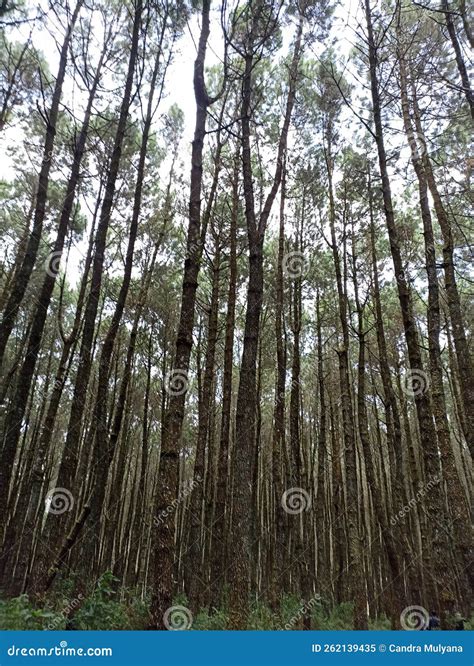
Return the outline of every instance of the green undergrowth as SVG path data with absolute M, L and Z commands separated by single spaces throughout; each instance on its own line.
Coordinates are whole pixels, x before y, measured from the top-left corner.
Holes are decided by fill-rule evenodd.
M 136 590 L 119 588 L 117 579 L 109 572 L 102 576 L 94 589 L 83 595 L 74 595 L 78 587 L 73 579 L 60 582 L 48 596 L 47 601 L 42 604 L 35 604 L 25 595 L 12 599 L 0 600 L 0 630 L 143 630 L 149 628 L 149 599 Z M 252 630 L 349 630 L 353 629 L 353 607 L 351 603 L 344 603 L 334 606 L 318 596 L 305 603 L 293 595 L 284 595 L 274 610 L 262 600 L 255 600 L 250 604 L 245 629 Z M 223 608 L 212 608 L 189 614 L 192 623 L 190 628 L 194 630 L 223 630 L 232 628 L 226 603 Z M 390 622 L 384 615 L 369 622 L 369 630 L 390 630 Z M 185 594 L 175 597 L 174 605 L 189 609 L 189 604 Z M 464 624 L 466 630 L 474 629 L 474 616 Z
M 62 581 L 42 605 L 32 603 L 26 595 L 6 600 L 0 599 L 0 630 L 138 630 L 145 629 L 149 620 L 148 610 L 149 601 L 141 597 L 136 590 L 126 589 L 117 590 L 118 580 L 108 571 L 99 580 L 94 589 L 85 594 L 77 594 L 74 580 Z

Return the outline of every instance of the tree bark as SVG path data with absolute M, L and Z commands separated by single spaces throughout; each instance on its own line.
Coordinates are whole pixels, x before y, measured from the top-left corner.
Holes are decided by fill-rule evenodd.
M 47 117 L 46 132 L 41 167 L 38 180 L 38 185 L 33 225 L 21 266 L 11 290 L 0 323 L 0 370 L 3 365 L 6 346 L 14 325 L 18 311 L 26 290 L 35 264 L 42 233 L 43 223 L 45 218 L 50 172 L 54 147 L 59 109 L 68 58 L 68 52 L 74 27 L 85 0 L 77 0 L 61 47 L 58 71 L 54 88 L 51 105 Z M 0 471 L 0 487 L 3 494 L 7 482 Z

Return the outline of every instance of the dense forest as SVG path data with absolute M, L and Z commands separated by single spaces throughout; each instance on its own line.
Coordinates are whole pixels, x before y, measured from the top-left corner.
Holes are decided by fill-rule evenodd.
M 472 373 L 472 155 L 474 100 L 469 80 L 472 39 L 466 0 L 220 0 L 0 0 L 0 451 L 0 617 L 3 628 L 89 629 L 220 629 L 425 628 L 430 614 L 438 615 L 445 629 L 460 615 L 469 621 L 474 577 L 470 507 L 474 437 L 474 379 Z

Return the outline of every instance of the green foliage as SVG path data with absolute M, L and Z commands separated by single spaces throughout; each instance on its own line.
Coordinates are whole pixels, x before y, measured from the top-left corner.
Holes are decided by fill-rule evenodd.
M 0 600 L 0 630 L 39 630 L 48 628 L 49 625 L 54 625 L 55 630 L 64 628 L 65 621 L 64 617 L 47 606 L 43 608 L 35 608 L 26 595 L 22 595 L 16 598 L 5 600 Z
M 99 580 L 95 589 L 91 595 L 87 598 L 82 606 L 74 617 L 74 628 L 82 630 L 99 630 L 128 629 L 128 618 L 124 607 L 119 601 L 115 599 L 116 593 L 113 586 L 118 581 L 110 572 L 106 572 Z
M 134 590 L 122 590 L 120 599 L 116 590 L 118 581 L 110 572 L 106 572 L 99 580 L 94 590 L 85 598 L 75 596 L 75 581 L 71 578 L 60 582 L 49 596 L 46 604 L 42 607 L 35 606 L 26 595 L 6 600 L 0 600 L 0 630 L 61 630 L 66 628 L 81 630 L 141 630 L 146 628 L 149 620 L 149 600 L 144 598 Z
M 281 601 L 280 608 L 281 626 L 284 627 L 288 624 L 291 624 L 293 619 L 294 618 L 299 616 L 301 612 L 302 604 L 301 600 L 297 597 L 293 595 L 284 595 Z
M 350 602 L 344 602 L 332 608 L 328 608 L 323 605 L 315 608 L 312 614 L 312 625 L 314 629 L 321 630 L 353 630 L 353 604 Z
M 369 630 L 391 630 L 391 623 L 389 617 L 388 619 L 383 613 L 381 616 L 374 619 L 369 619 Z
M 64 580 L 50 596 L 46 605 L 41 608 L 35 607 L 26 595 L 7 600 L 0 600 L 0 630 L 64 630 L 70 614 L 68 628 L 79 630 L 145 630 L 149 622 L 149 599 L 132 589 L 122 590 L 120 599 L 115 589 L 118 581 L 110 572 L 106 572 L 91 593 L 80 605 L 77 611 L 71 613 L 71 599 L 74 595 L 75 585 L 73 579 Z M 345 602 L 333 607 L 325 599 L 311 605 L 293 595 L 284 595 L 281 599 L 279 611 L 275 612 L 262 600 L 253 601 L 249 609 L 247 630 L 300 630 L 303 619 L 311 614 L 311 629 L 316 630 L 353 630 L 353 603 Z M 202 609 L 194 616 L 192 630 L 202 631 L 225 630 L 229 628 L 229 614 L 226 606 L 220 608 Z M 384 614 L 369 621 L 369 630 L 391 630 L 391 622 Z M 185 594 L 178 594 L 172 604 L 188 607 L 189 603 Z M 474 626 L 474 615 L 465 620 L 465 630 L 472 630 Z M 447 628 L 454 629 L 454 618 L 447 618 Z
M 259 600 L 256 600 L 251 604 L 250 609 L 247 629 L 252 630 L 272 630 L 278 628 L 280 623 L 278 618 L 265 603 Z
M 224 610 L 218 609 L 213 609 L 209 612 L 203 610 L 198 613 L 194 619 L 192 628 L 195 630 L 223 630 L 227 629 L 229 619 L 227 614 Z

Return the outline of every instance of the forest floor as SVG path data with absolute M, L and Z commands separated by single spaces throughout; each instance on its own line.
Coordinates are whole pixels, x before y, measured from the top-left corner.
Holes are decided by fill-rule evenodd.
M 12 599 L 0 599 L 0 630 L 145 630 L 149 628 L 149 599 L 138 590 L 128 589 L 118 592 L 114 589 L 116 581 L 110 574 L 105 574 L 95 589 L 87 595 L 72 600 L 74 587 L 73 580 L 63 581 L 44 603 L 33 604 L 25 594 Z M 247 630 L 296 630 L 300 629 L 323 630 L 353 630 L 353 604 L 347 601 L 331 607 L 329 602 L 319 598 L 316 604 L 309 604 L 294 596 L 286 595 L 281 598 L 279 612 L 274 612 L 265 602 L 255 600 L 249 610 Z M 229 628 L 229 617 L 226 609 L 203 609 L 193 617 L 188 608 L 188 602 L 184 594 L 176 596 L 173 608 L 186 610 L 188 616 L 186 629 L 201 630 L 225 630 Z M 390 620 L 384 615 L 369 620 L 369 630 L 390 630 Z M 465 622 L 465 630 L 474 630 L 474 615 Z

